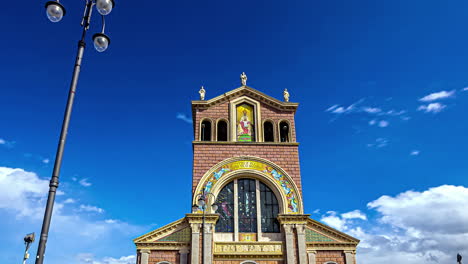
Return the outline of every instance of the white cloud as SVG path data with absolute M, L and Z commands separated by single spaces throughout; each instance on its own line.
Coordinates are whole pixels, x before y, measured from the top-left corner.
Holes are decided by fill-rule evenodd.
M 420 151 L 418 150 L 414 150 L 410 152 L 411 157 L 412 156 L 416 156 L 420 154 Z
M 47 164 L 51 161 L 48 159 L 44 159 L 41 161 L 45 164 Z
M 192 124 L 193 122 L 193 120 L 185 115 L 186 114 L 181 113 L 177 113 L 176 118 L 181 120 L 187 123 L 188 123 Z
M 65 204 L 69 204 L 74 203 L 77 201 L 71 198 L 67 198 L 63 203 Z
M 346 114 L 358 111 L 357 105 L 358 105 L 364 101 L 364 99 L 361 99 L 356 102 L 346 107 L 337 105 L 337 104 L 330 107 L 326 110 L 324 111 L 327 112 L 331 112 L 331 113 L 340 115 L 341 114 Z
M 0 145 L 4 145 L 2 146 L 9 148 L 13 148 L 16 142 L 14 141 L 8 141 L 2 138 L 0 138 Z
M 375 142 L 367 144 L 367 147 L 373 147 L 380 148 L 384 147 L 388 145 L 389 140 L 385 138 L 377 138 L 375 141 Z
M 376 218 L 364 222 L 362 218 L 356 217 L 353 221 L 346 217 L 353 216 L 361 216 L 360 211 L 353 211 L 339 215 L 337 212 L 328 212 L 322 217 L 321 221 L 361 240 L 357 252 L 357 262 L 378 264 L 399 263 L 411 264 L 428 263 L 441 263 L 446 264 L 453 263 L 457 252 L 464 256 L 468 254 L 466 243 L 468 239 L 468 203 L 468 188 L 461 186 L 444 185 L 423 191 L 407 191 L 394 196 L 385 195 L 367 204 L 371 215 L 377 212 Z
M 468 91 L 468 87 L 466 87 L 461 90 L 463 91 Z
M 363 111 L 367 113 L 373 114 L 380 113 L 382 110 L 380 108 L 374 107 L 363 107 L 362 110 Z
M 367 216 L 359 210 L 355 210 L 350 212 L 341 214 L 342 218 L 347 219 L 358 219 L 367 220 Z
M 96 260 L 93 254 L 89 253 L 82 253 L 77 255 L 77 259 L 79 264 L 132 264 L 136 263 L 136 257 L 135 255 L 123 256 L 117 259 L 112 257 L 105 257 L 99 260 Z
M 424 102 L 430 102 L 434 101 L 448 98 L 452 97 L 455 93 L 455 90 L 451 90 L 453 91 L 442 91 L 434 93 L 432 93 L 423 97 L 419 99 L 419 101 Z
M 339 230 L 346 230 L 348 229 L 350 224 L 354 223 L 353 219 L 367 220 L 367 216 L 360 211 L 359 210 L 355 210 L 339 215 L 334 211 L 328 211 L 319 221 L 323 222 L 332 227 Z
M 431 103 L 427 105 L 423 105 L 419 106 L 417 110 L 419 111 L 423 111 L 426 113 L 438 113 L 442 111 L 446 106 L 446 105 L 441 104 L 437 102 L 435 103 Z
M 378 125 L 379 125 L 379 127 L 383 128 L 388 126 L 389 124 L 389 122 L 385 120 L 381 120 Z
M 84 178 L 80 180 L 79 179 L 79 184 L 85 187 L 90 187 L 92 185 L 88 180 L 88 178 Z
M 371 125 L 371 126 L 376 124 L 378 122 L 374 119 L 369 121 L 369 125 Z
M 0 143 L 1 145 L 6 144 L 6 141 L 4 139 L 0 138 Z
M 42 214 L 41 201 L 48 190 L 49 181 L 41 179 L 34 173 L 25 171 L 22 169 L 17 169 L 4 167 L 0 167 L 0 209 L 5 209 L 12 212 L 19 217 L 27 216 L 40 218 Z
M 82 205 L 84 204 L 80 205 L 79 210 L 80 208 L 80 211 L 90 212 L 103 213 L 104 211 L 103 209 L 95 206 L 87 205 Z
M 51 229 L 49 235 L 47 257 L 47 262 L 52 264 L 65 262 L 70 263 L 78 263 L 75 259 L 71 259 L 79 253 L 91 251 L 100 256 L 96 263 L 109 264 L 122 264 L 135 263 L 135 259 L 131 260 L 131 256 L 118 258 L 102 257 L 117 251 L 118 255 L 125 246 L 115 249 L 115 244 L 124 245 L 138 234 L 148 230 L 148 226 L 137 226 L 115 219 L 98 219 L 103 215 L 85 213 L 76 208 L 75 199 L 69 198 L 62 202 L 56 201 L 54 207 Z M 40 178 L 37 174 L 20 169 L 0 167 L 0 219 L 4 220 L 0 226 L 0 232 L 5 245 L 0 248 L 0 256 L 6 256 L 16 247 L 5 241 L 17 241 L 18 232 L 22 233 L 31 228 L 39 230 L 44 213 L 49 181 Z M 86 206 L 82 208 L 98 211 L 99 212 L 104 209 L 91 206 Z M 135 250 L 128 244 L 128 256 Z M 15 230 L 15 232 L 2 233 L 6 230 Z M 16 218 L 12 222 L 10 218 Z M 63 252 L 68 252 L 64 256 Z

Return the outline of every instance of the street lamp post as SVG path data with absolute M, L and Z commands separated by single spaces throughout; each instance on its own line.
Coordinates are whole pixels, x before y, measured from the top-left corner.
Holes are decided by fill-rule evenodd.
M 205 225 L 205 212 L 207 208 L 207 204 L 208 198 L 211 195 L 213 197 L 213 201 L 216 201 L 216 197 L 211 193 L 201 193 L 197 195 L 198 199 L 197 200 L 197 204 L 192 205 L 192 211 L 194 211 L 194 212 L 200 208 L 201 208 L 203 213 L 202 222 L 202 264 L 204 264 L 204 247 L 205 237 L 204 233 Z M 214 202 L 211 206 L 212 212 L 216 212 L 218 205 Z
M 29 257 L 28 248 L 29 250 L 30 245 L 34 242 L 35 238 L 35 233 L 29 233 L 31 234 L 27 234 L 24 238 L 25 246 L 25 251 L 23 259 L 23 264 L 26 264 L 26 261 Z
M 78 42 L 78 48 L 71 82 L 59 141 L 56 153 L 53 171 L 49 186 L 49 191 L 42 226 L 35 264 L 41 264 L 43 263 L 46 246 L 56 193 L 59 183 L 59 176 L 66 138 L 70 120 L 75 94 L 85 47 L 85 41 L 86 33 L 89 28 L 93 6 L 96 5 L 96 9 L 102 16 L 103 23 L 102 32 L 93 36 L 94 47 L 98 52 L 102 52 L 106 50 L 110 42 L 109 37 L 104 34 L 104 16 L 110 13 L 114 6 L 114 0 L 85 0 L 85 8 L 83 17 L 81 22 L 82 30 L 81 38 Z M 57 0 L 47 2 L 45 6 L 48 19 L 52 22 L 59 22 L 66 13 L 64 6 Z

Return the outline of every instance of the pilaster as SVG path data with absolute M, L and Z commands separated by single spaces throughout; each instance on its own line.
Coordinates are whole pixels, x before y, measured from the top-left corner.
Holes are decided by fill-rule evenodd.
M 344 251 L 345 257 L 345 263 L 348 264 L 355 264 L 355 251 Z
M 141 250 L 140 251 L 140 264 L 148 264 L 150 252 L 151 251 L 147 249 L 143 249 Z
M 293 229 L 293 224 L 283 224 L 284 233 L 285 233 L 286 250 L 286 254 L 287 264 L 295 264 L 296 260 L 295 261 L 294 243 L 293 245 L 294 241 L 293 236 L 294 236 Z
M 316 256 L 317 252 L 315 251 L 310 251 L 307 253 L 308 255 L 309 264 L 316 264 Z
M 212 251 L 213 245 L 213 234 L 214 224 L 212 223 L 205 223 L 204 230 L 204 234 L 205 238 L 204 239 L 203 256 L 203 260 L 204 264 L 211 264 L 212 262 L 213 255 Z
M 188 257 L 189 249 L 187 248 L 183 248 L 179 250 L 180 258 L 180 264 L 188 264 Z
M 307 264 L 306 244 L 306 233 L 305 235 L 306 224 L 304 223 L 302 224 L 295 224 L 296 231 L 297 235 L 297 243 L 299 259 L 299 264 Z
M 192 232 L 191 241 L 191 264 L 198 264 L 199 262 L 200 244 L 199 246 L 200 238 L 200 234 L 201 224 L 197 223 L 192 223 L 190 224 Z

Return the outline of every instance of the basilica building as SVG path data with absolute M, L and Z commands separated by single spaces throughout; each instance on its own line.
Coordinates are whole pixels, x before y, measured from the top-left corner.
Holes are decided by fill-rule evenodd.
M 286 89 L 283 93 L 283 102 L 247 86 L 247 77 L 244 72 L 241 76 L 241 86 L 214 98 L 205 101 L 205 88 L 200 89 L 200 100 L 192 101 L 192 111 L 194 135 L 193 147 L 192 204 L 192 211 L 186 213 L 183 218 L 134 239 L 137 251 L 137 264 L 320 264 L 355 264 L 355 252 L 359 240 L 312 219 L 304 212 L 299 157 L 299 144 L 296 140 L 295 113 L 298 107 L 298 103 L 289 102 L 289 94 Z

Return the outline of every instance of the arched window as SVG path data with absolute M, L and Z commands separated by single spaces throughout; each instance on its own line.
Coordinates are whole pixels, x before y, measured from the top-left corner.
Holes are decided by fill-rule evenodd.
M 218 196 L 216 202 L 218 206 L 217 212 L 219 215 L 219 219 L 216 225 L 216 232 L 233 232 L 236 230 L 241 233 L 256 233 L 259 221 L 261 224 L 261 232 L 266 233 L 279 233 L 280 231 L 278 220 L 276 219 L 279 212 L 279 206 L 278 201 L 274 193 L 266 184 L 254 179 L 237 179 L 223 187 Z M 235 226 L 234 217 L 238 217 L 238 226 Z M 260 215 L 257 214 L 257 206 L 260 206 Z M 237 207 L 237 212 L 233 209 Z M 237 196 L 233 195 L 237 192 Z
M 260 191 L 261 213 L 261 226 L 262 232 L 267 233 L 276 233 L 280 232 L 279 229 L 279 223 L 277 219 L 277 216 L 279 212 L 279 207 L 278 202 L 276 197 L 269 187 L 264 184 L 260 182 Z
M 282 121 L 279 126 L 280 130 L 280 141 L 283 142 L 290 142 L 290 130 L 289 125 L 286 121 Z
M 234 186 L 233 182 L 231 182 L 225 186 L 218 195 L 216 204 L 217 203 L 218 207 L 217 212 L 219 215 L 219 219 L 216 225 L 216 232 L 234 232 Z
M 217 124 L 217 141 L 227 141 L 228 139 L 228 131 L 227 122 L 223 120 L 219 120 Z
M 200 135 L 201 141 L 211 141 L 211 123 L 209 120 L 205 120 L 201 122 Z
M 264 141 L 267 142 L 274 142 L 274 136 L 273 127 L 273 123 L 269 121 L 265 121 L 263 125 L 264 137 Z

